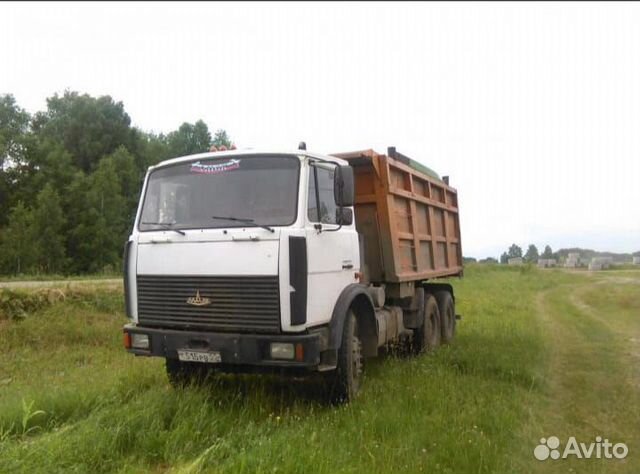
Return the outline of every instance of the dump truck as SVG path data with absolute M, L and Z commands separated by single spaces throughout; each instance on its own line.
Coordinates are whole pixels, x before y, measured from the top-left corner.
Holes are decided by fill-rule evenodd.
M 298 377 L 304 375 L 319 377 L 332 400 L 348 402 L 358 395 L 366 359 L 394 349 L 420 354 L 452 341 L 456 327 L 455 295 L 452 287 L 444 278 L 463 276 L 463 268 L 457 191 L 430 169 L 390 147 L 385 155 L 369 150 L 329 155 L 310 153 L 302 143 L 296 151 L 267 151 L 245 150 L 217 151 L 171 159 L 149 168 L 144 181 L 134 226 L 124 250 L 124 280 L 126 313 L 130 321 L 124 327 L 124 346 L 131 354 L 165 358 L 169 382 L 178 385 L 220 372 L 274 372 Z

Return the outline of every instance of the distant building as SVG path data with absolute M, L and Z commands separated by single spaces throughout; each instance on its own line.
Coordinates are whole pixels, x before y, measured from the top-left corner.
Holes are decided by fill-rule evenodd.
M 589 270 L 595 271 L 609 268 L 613 261 L 612 257 L 593 257 L 591 261 L 588 266 Z
M 581 266 L 580 255 L 579 253 L 569 253 L 565 262 L 564 266 L 567 268 L 575 268 Z
M 538 259 L 537 263 L 538 267 L 542 268 L 546 268 L 555 267 L 556 265 L 556 259 L 552 258 L 548 258 L 550 259 Z
M 508 260 L 508 264 L 511 265 L 522 265 L 523 261 L 523 258 L 521 257 L 515 257 L 513 258 L 509 258 Z
M 632 262 L 633 264 L 640 265 L 640 256 L 634 256 Z

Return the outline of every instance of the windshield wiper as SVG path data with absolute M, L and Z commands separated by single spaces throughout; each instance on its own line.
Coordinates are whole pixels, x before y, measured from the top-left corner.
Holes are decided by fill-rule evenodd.
M 244 218 L 240 218 L 229 216 L 211 216 L 212 219 L 221 220 L 238 221 L 236 222 L 250 223 L 267 230 L 272 233 L 276 232 L 275 231 L 274 229 L 266 225 L 264 225 L 256 223 L 254 219 Z
M 181 235 L 186 235 L 186 233 L 180 229 L 176 229 L 172 227 L 176 223 L 160 222 L 141 222 L 141 224 L 148 225 L 155 225 L 162 226 L 164 229 L 173 231 L 178 233 Z

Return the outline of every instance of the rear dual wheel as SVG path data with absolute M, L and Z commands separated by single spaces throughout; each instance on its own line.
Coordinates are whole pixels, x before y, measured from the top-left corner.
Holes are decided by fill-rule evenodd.
M 435 292 L 435 297 L 437 301 L 441 319 L 441 342 L 448 345 L 453 339 L 455 334 L 456 322 L 455 310 L 453 298 L 450 292 L 445 290 Z
M 437 300 L 433 295 L 426 293 L 425 300 L 424 322 L 419 328 L 415 330 L 413 344 L 414 352 L 419 354 L 432 351 L 440 344 L 441 338 L 441 318 Z

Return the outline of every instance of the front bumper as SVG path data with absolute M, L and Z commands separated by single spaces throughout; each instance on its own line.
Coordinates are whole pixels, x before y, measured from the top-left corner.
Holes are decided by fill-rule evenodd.
M 149 338 L 149 349 L 126 348 L 133 354 L 144 356 L 156 356 L 177 359 L 178 355 L 177 351 L 181 349 L 200 351 L 212 351 L 219 352 L 221 356 L 221 366 L 253 366 L 289 368 L 302 368 L 311 369 L 318 368 L 321 362 L 321 354 L 326 348 L 328 338 L 323 329 L 304 334 L 282 335 L 271 335 L 224 333 L 218 333 L 164 329 L 144 327 L 132 324 L 128 324 L 123 327 L 124 334 L 146 334 Z M 296 358 L 291 360 L 271 359 L 270 354 L 270 346 L 271 342 L 291 343 L 296 346 L 301 345 L 301 349 L 297 349 Z

